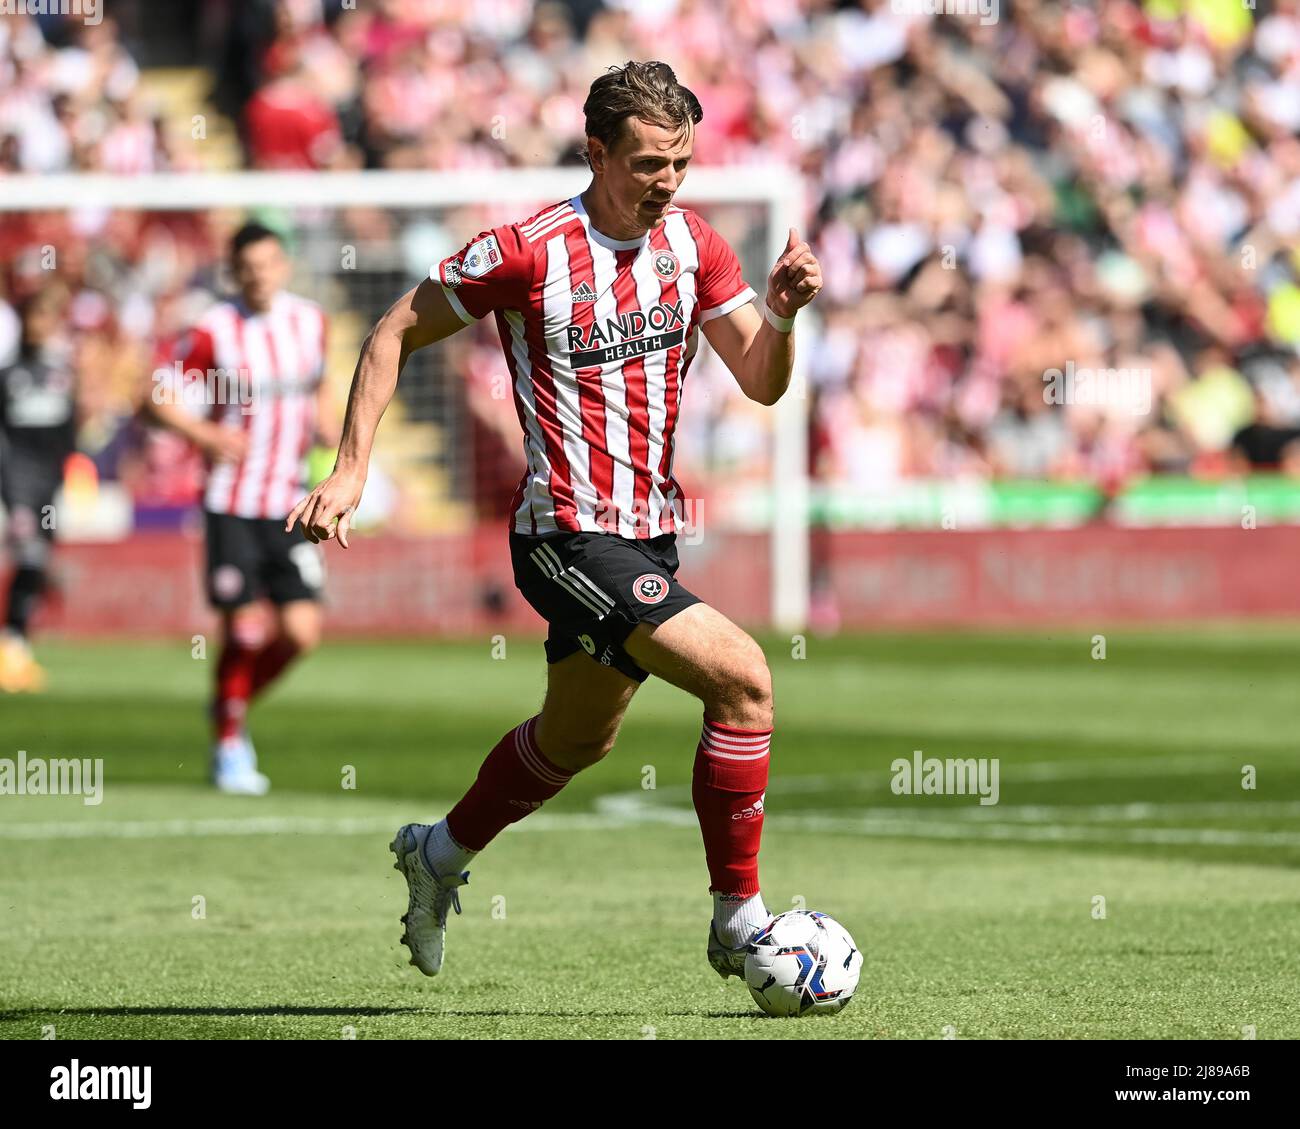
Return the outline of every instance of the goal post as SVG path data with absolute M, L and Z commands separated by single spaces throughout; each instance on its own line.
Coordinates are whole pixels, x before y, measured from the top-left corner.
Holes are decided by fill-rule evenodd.
M 585 167 L 566 168 L 444 171 L 364 171 L 329 173 L 261 172 L 154 174 L 137 176 L 89 175 L 9 176 L 0 197 L 0 212 L 197 212 L 263 208 L 283 209 L 311 234 L 311 216 L 368 208 L 415 216 L 424 211 L 507 206 L 538 206 L 579 193 L 590 179 Z M 777 630 L 798 631 L 807 625 L 810 595 L 807 359 L 816 315 L 803 316 L 791 387 L 771 415 L 770 478 L 767 512 L 771 579 L 769 621 Z M 749 206 L 762 210 L 764 261 L 742 255 L 747 279 L 761 296 L 767 271 L 784 250 L 789 228 L 800 226 L 805 209 L 802 177 L 782 166 L 738 166 L 721 168 L 693 168 L 677 199 L 687 206 Z

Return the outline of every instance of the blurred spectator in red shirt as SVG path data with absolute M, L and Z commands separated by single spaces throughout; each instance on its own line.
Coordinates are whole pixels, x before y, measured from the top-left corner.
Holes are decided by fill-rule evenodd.
M 300 50 L 296 42 L 278 41 L 273 63 L 280 71 L 250 99 L 244 111 L 243 126 L 253 168 L 274 170 L 309 170 L 329 168 L 340 154 L 342 140 L 338 117 L 332 106 L 317 92 L 301 62 Z

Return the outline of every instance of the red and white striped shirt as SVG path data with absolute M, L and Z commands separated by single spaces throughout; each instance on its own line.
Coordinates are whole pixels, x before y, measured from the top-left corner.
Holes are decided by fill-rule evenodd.
M 682 493 L 672 474 L 674 435 L 686 373 L 698 343 L 698 326 L 754 299 L 734 252 L 700 216 L 681 208 L 669 207 L 662 221 L 639 239 L 615 240 L 594 229 L 579 197 L 548 207 L 526 221 L 486 231 L 430 271 L 459 315 L 469 324 L 493 311 L 513 383 L 517 414 L 525 432 L 526 471 L 514 496 L 513 530 L 528 534 L 592 531 L 643 539 L 675 531 Z
M 201 404 L 212 421 L 244 431 L 249 442 L 246 456 L 237 463 L 221 462 L 210 468 L 203 502 L 207 511 L 249 518 L 283 519 L 305 491 L 305 460 L 317 423 L 317 398 L 325 367 L 327 319 L 320 305 L 284 291 L 276 296 L 269 311 L 258 315 L 236 300 L 212 306 L 182 341 L 177 351 L 184 373 L 186 404 Z

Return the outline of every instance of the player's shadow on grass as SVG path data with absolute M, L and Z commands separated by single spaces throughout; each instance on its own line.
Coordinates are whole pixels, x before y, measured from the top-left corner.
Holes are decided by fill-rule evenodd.
M 421 1007 L 315 1007 L 287 1005 L 262 1007 L 159 1006 L 132 1006 L 61 1008 L 55 1006 L 0 1010 L 0 1023 L 49 1016 L 112 1017 L 266 1017 L 289 1016 L 348 1017 L 377 1017 L 391 1015 L 419 1015 L 462 1018 L 645 1018 L 642 1012 L 583 1011 L 568 1012 L 551 1009 L 531 1011 L 502 1009 L 440 1009 L 433 1005 Z M 712 1011 L 703 1014 L 704 1018 L 765 1020 L 771 1017 L 755 1011 Z M 676 1011 L 667 1015 L 683 1018 L 701 1018 L 699 1011 Z
M 179 1017 L 192 1016 L 337 1016 L 345 1017 L 421 1014 L 429 1009 L 420 1007 L 317 1007 L 286 1005 L 258 1007 L 178 1006 L 157 1005 L 153 1006 L 132 1006 L 65 1008 L 55 1006 L 0 1011 L 0 1022 L 46 1015 L 60 1015 L 94 1017 L 111 1016 Z
M 437 1009 L 432 1006 L 427 1011 L 439 1017 L 470 1018 L 573 1018 L 578 1019 L 601 1018 L 618 1018 L 645 1019 L 647 1013 L 639 1011 L 594 1011 L 588 1010 L 572 1012 L 549 1009 L 541 1010 L 475 1009 Z M 676 1018 L 712 1018 L 765 1019 L 770 1017 L 755 1011 L 673 1011 L 658 1014 Z

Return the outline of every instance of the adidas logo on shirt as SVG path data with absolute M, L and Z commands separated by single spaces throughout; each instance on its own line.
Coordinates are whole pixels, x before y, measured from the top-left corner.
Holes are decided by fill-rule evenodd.
M 573 302 L 593 302 L 597 299 L 597 295 L 593 288 L 584 279 L 572 292 L 571 297 Z

